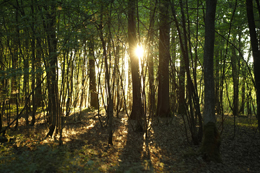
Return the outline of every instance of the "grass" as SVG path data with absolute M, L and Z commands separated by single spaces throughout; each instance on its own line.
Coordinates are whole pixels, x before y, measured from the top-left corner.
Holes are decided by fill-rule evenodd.
M 235 125 L 243 127 L 247 127 L 256 128 L 258 127 L 258 121 L 256 117 L 255 116 L 251 117 L 243 116 L 237 116 L 239 117 L 235 117 Z M 234 117 L 229 115 L 225 115 L 224 118 L 224 125 L 234 125 Z M 221 117 L 219 116 L 217 116 L 217 120 L 220 124 L 221 120 Z
M 87 145 L 78 150 L 71 152 L 68 146 L 59 146 L 57 141 L 49 141 L 45 143 L 35 139 L 37 137 L 31 137 L 29 138 L 23 135 L 16 135 L 16 142 L 14 143 L 0 144 L 0 172 L 45 172 L 69 172 L 78 171 L 83 172 L 92 170 L 95 163 L 91 159 L 91 152 L 89 152 Z

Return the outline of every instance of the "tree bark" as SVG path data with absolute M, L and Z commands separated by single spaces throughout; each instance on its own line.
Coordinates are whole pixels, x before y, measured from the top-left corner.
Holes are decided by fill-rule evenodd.
M 258 126 L 259 131 L 260 129 L 260 67 L 260 53 L 259 49 L 258 40 L 256 32 L 256 28 L 254 19 L 253 6 L 252 0 L 246 0 L 246 5 L 248 21 L 249 28 L 250 34 L 250 38 L 253 55 L 254 65 L 255 84 L 256 93 L 257 101 L 257 110 Z
M 141 96 L 140 87 L 141 89 L 141 84 L 139 70 L 139 62 L 138 58 L 135 53 L 135 49 L 137 45 L 136 38 L 136 17 L 135 12 L 136 0 L 129 0 L 128 3 L 128 35 L 129 49 L 129 53 L 131 61 L 132 84 L 132 89 L 133 87 L 132 94 L 132 101 L 133 99 L 132 107 L 132 111 L 130 116 L 130 120 L 131 119 L 137 120 L 141 118 L 143 111 L 142 112 Z
M 220 68 L 219 66 L 220 58 L 219 50 L 217 50 L 217 53 L 215 55 L 215 106 L 216 110 L 215 111 L 218 115 L 221 114 L 220 107 L 220 93 L 219 95 L 220 91 L 220 83 L 219 85 L 220 80 L 220 76 L 219 72 Z
M 184 60 L 182 57 L 180 61 L 179 79 L 179 85 L 178 92 L 179 90 L 178 94 L 179 92 L 178 99 L 178 114 L 185 114 L 186 110 L 185 109 L 185 65 Z
M 169 101 L 169 62 L 170 58 L 169 43 L 169 38 L 170 40 L 169 33 L 169 21 L 168 23 L 169 18 L 169 14 L 168 10 L 169 2 L 168 0 L 161 0 L 159 9 L 160 11 L 160 24 L 159 33 L 160 31 L 159 40 L 159 67 L 158 71 L 159 75 L 158 99 L 157 112 L 157 116 L 165 117 L 169 116 L 170 112 Z
M 97 103 L 98 105 L 97 100 L 95 96 L 96 96 L 96 81 L 95 68 L 94 45 L 94 38 L 91 34 L 88 44 L 89 50 L 89 81 L 90 79 L 89 84 L 89 91 L 91 99 L 90 104 L 90 105 L 95 108 L 99 107 L 97 105 Z
M 57 67 L 57 47 L 56 26 L 56 6 L 53 4 L 49 6 L 47 8 L 47 6 L 44 8 L 49 10 L 48 12 L 46 9 L 46 17 L 45 30 L 47 37 L 49 56 L 50 62 L 48 66 L 50 70 L 47 75 L 49 76 L 48 79 L 49 84 L 48 85 L 48 91 L 49 95 L 48 96 L 49 101 L 50 119 L 49 133 L 45 137 L 50 136 L 52 137 L 54 131 L 57 126 L 58 121 L 56 120 L 59 120 L 59 114 L 60 106 L 58 96 L 58 88 Z
M 233 116 L 238 116 L 238 105 L 239 101 L 237 100 L 239 99 L 238 94 L 238 87 L 239 83 L 238 74 L 238 59 L 236 55 L 235 49 L 233 47 L 232 49 L 231 61 L 232 69 L 233 86 Z
M 106 45 L 106 43 L 104 39 L 103 32 L 103 28 L 101 27 L 103 24 L 103 15 L 101 12 L 100 18 L 100 29 L 99 27 L 100 33 L 100 39 L 102 43 L 103 53 L 103 54 L 105 61 L 105 81 L 107 88 L 107 97 L 108 95 L 107 101 L 107 105 L 108 105 L 106 110 L 108 119 L 108 135 L 109 133 L 108 141 L 108 145 L 113 145 L 112 137 L 113 135 L 112 127 L 113 119 L 113 101 L 110 87 L 110 83 L 108 61 Z M 103 11 L 104 5 L 104 4 L 102 4 L 101 7 L 101 11 Z M 105 4 L 105 5 L 109 5 L 110 4 Z M 106 9 L 107 6 L 105 6 Z
M 219 152 L 220 142 L 220 136 L 216 127 L 216 123 L 214 107 L 215 107 L 214 100 L 214 86 L 213 63 L 214 51 L 215 29 L 215 16 L 217 0 L 206 0 L 206 8 L 205 31 L 205 35 L 204 58 L 204 74 L 205 92 L 205 96 L 204 115 L 203 113 L 204 119 L 204 128 L 203 139 L 201 149 L 202 154 L 204 159 L 208 161 L 221 162 L 220 151 Z
M 149 107 L 149 113 L 152 117 L 153 116 L 155 112 L 154 113 L 155 105 L 155 94 L 154 77 L 154 15 L 156 7 L 156 3 L 155 5 L 153 13 L 151 9 L 150 14 L 150 28 L 149 32 L 148 55 L 149 56 L 148 60 L 148 64 L 149 82 L 149 101 L 148 99 Z M 150 4 L 152 8 L 152 1 L 150 1 Z
M 33 126 L 35 122 L 35 116 L 37 107 L 35 95 L 34 88 L 35 90 L 35 47 L 36 49 L 35 42 L 35 33 L 36 35 L 35 31 L 34 20 L 35 20 L 34 13 L 34 7 L 33 0 L 31 5 L 32 19 L 33 21 L 31 25 L 32 32 L 33 30 L 31 41 L 31 51 L 32 55 L 31 53 L 32 61 L 32 75 L 31 88 L 33 92 L 32 95 L 32 101 L 33 105 L 32 118 L 31 125 Z

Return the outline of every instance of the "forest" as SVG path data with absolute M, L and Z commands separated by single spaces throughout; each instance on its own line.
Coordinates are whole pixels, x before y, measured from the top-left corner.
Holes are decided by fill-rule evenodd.
M 149 172 L 236 172 L 258 172 L 260 168 L 260 49 L 259 43 L 260 5 L 259 0 L 84 0 L 0 0 L 0 172 Z

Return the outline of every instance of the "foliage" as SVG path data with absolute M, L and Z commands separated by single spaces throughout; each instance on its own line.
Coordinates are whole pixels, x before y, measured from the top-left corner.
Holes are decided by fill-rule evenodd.
M 0 3 L 0 116 L 1 132 L 12 120 L 19 119 L 6 130 L 7 143 L 1 144 L 0 164 L 0 172 L 110 172 L 133 172 L 137 171 L 166 172 L 218 172 L 240 170 L 256 171 L 259 166 L 251 164 L 249 155 L 245 164 L 239 160 L 246 147 L 250 148 L 252 160 L 259 161 L 257 155 L 259 150 L 253 147 L 259 145 L 256 128 L 258 124 L 255 116 L 257 103 L 253 71 L 253 65 L 246 14 L 245 2 L 238 0 L 227 1 L 219 0 L 217 5 L 214 54 L 215 110 L 218 119 L 216 127 L 210 127 L 212 133 L 216 128 L 221 132 L 223 161 L 231 166 L 224 165 L 216 171 L 214 165 L 204 163 L 198 153 L 198 147 L 190 145 L 193 132 L 197 132 L 198 117 L 194 113 L 196 109 L 193 103 L 198 101 L 199 112 L 203 112 L 205 92 L 203 57 L 205 37 L 205 1 L 170 1 L 169 10 L 170 39 L 169 76 L 170 111 L 173 118 L 181 105 L 179 97 L 182 89 L 184 94 L 185 114 L 176 116 L 177 118 L 165 124 L 156 126 L 155 110 L 158 103 L 159 67 L 159 21 L 161 1 L 155 0 L 139 0 L 135 6 L 136 42 L 144 48 L 144 55 L 134 67 L 135 70 L 139 66 L 141 103 L 139 105 L 147 116 L 147 122 L 143 119 L 147 128 L 149 141 L 146 145 L 143 136 L 131 131 L 131 123 L 125 115 L 119 119 L 121 111 L 128 115 L 132 110 L 133 91 L 128 39 L 128 1 L 112 0 L 98 0 L 94 1 L 68 0 L 33 1 L 25 0 L 6 0 Z M 53 106 L 57 106 L 57 127 L 62 127 L 60 117 L 66 117 L 64 122 L 68 133 L 63 132 L 63 146 L 58 146 L 57 139 L 45 139 L 47 127 L 53 115 Z M 113 101 L 113 111 L 117 116 L 113 123 L 113 147 L 106 145 L 108 117 L 100 112 L 107 110 L 109 87 Z M 91 66 L 88 60 L 94 60 L 96 89 L 98 96 L 98 110 L 90 109 L 90 72 Z M 186 52 L 188 58 L 186 72 L 181 76 L 182 61 Z M 238 102 L 239 116 L 228 116 L 235 108 L 234 100 Z M 195 93 L 189 94 L 190 83 L 187 79 L 188 69 Z M 235 57 L 238 72 L 234 75 L 233 61 L 231 57 Z M 259 25 L 259 14 L 255 12 L 255 22 Z M 92 56 L 90 42 L 93 42 L 94 57 Z M 238 97 L 234 97 L 236 86 L 238 90 Z M 238 84 L 235 86 L 234 78 L 238 78 Z M 156 98 L 151 102 L 150 93 Z M 180 49 L 182 43 L 186 46 L 184 50 Z M 105 57 L 107 57 L 107 66 L 105 70 Z M 154 109 L 148 105 L 153 101 Z M 259 8 L 254 1 L 254 8 Z M 181 86 L 181 79 L 186 79 Z M 16 117 L 23 110 L 20 118 Z M 107 86 L 106 79 L 111 86 Z

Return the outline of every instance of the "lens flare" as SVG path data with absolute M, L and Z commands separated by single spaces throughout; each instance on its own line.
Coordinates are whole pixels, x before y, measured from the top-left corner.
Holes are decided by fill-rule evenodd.
M 143 57 L 144 51 L 143 47 L 141 46 L 143 45 L 137 45 L 136 50 L 135 51 L 136 55 L 139 59 Z

